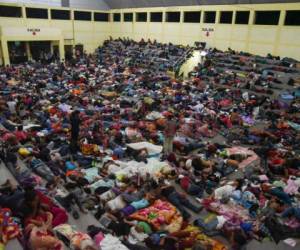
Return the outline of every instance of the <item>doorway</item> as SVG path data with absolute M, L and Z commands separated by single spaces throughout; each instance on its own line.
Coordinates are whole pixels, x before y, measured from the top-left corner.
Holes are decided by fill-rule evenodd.
M 59 59 L 59 46 L 57 45 L 53 45 L 53 59 L 55 60 Z
M 76 44 L 75 47 L 75 54 L 77 58 L 81 57 L 83 54 L 84 50 L 84 46 L 81 44 Z
M 66 61 L 70 61 L 73 57 L 73 46 L 71 45 L 64 45 L 65 55 L 65 57 Z
M 36 61 L 38 61 L 45 62 L 49 60 L 51 56 L 51 42 L 49 41 L 30 41 L 29 44 L 32 58 Z
M 10 61 L 12 64 L 16 64 L 23 63 L 28 61 L 28 56 L 26 52 L 26 46 L 25 42 L 19 41 L 9 41 L 8 44 L 8 50 Z

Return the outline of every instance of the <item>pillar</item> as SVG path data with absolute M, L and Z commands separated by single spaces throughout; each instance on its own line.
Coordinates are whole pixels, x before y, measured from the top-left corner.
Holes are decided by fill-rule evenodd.
M 64 41 L 65 40 L 61 39 L 59 41 L 59 51 L 60 61 L 64 61 L 65 59 L 65 54 L 64 45 Z
M 233 11 L 232 21 L 231 26 L 230 41 L 230 45 L 229 43 L 231 49 L 235 50 L 236 48 L 237 47 L 233 46 L 233 39 L 234 41 L 233 36 L 233 34 L 235 25 L 236 15 L 236 11 Z
M 255 12 L 254 10 L 250 10 L 249 21 L 247 27 L 248 31 L 247 32 L 247 36 L 246 40 L 245 49 L 246 52 L 250 52 L 251 54 L 250 47 L 250 43 L 251 33 L 255 20 Z
M 3 58 L 2 49 L 1 40 L 0 42 L 0 66 L 4 65 Z
M 180 11 L 180 23 L 179 21 L 180 29 L 180 43 L 178 44 L 183 45 L 187 45 L 186 40 L 184 38 L 183 32 L 186 32 L 184 31 L 183 31 L 184 15 L 184 11 Z
M 2 47 L 2 51 L 3 61 L 4 65 L 9 65 L 10 63 L 10 61 L 8 49 L 8 44 L 7 40 L 2 39 L 1 42 Z
M 54 48 L 53 47 L 54 45 L 52 40 L 50 43 L 50 53 L 53 54 L 54 52 Z
M 164 38 L 165 40 L 165 32 L 166 16 L 166 11 L 163 11 L 162 18 L 162 24 L 161 22 L 162 28 L 162 32 L 160 36 L 160 40 L 158 39 L 157 38 L 158 42 L 160 42 L 164 43 L 165 42 Z
M 30 46 L 29 42 L 25 42 L 25 46 L 26 52 L 28 59 L 28 61 L 32 60 L 32 56 L 30 48 Z
M 276 34 L 276 38 L 274 40 L 272 55 L 278 56 L 279 55 L 279 51 L 278 51 L 280 47 L 281 37 L 282 32 L 282 28 L 284 28 L 284 24 L 286 16 L 286 10 L 282 10 L 281 12 L 280 10 L 280 15 L 279 22 L 277 26 Z
M 221 11 L 216 11 L 216 13 L 215 24 L 219 24 L 220 22 Z

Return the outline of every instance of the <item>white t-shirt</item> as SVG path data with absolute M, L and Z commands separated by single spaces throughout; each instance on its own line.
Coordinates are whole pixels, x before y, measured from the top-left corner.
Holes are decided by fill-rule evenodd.
M 223 186 L 219 188 L 215 189 L 214 194 L 215 194 L 215 198 L 218 199 L 226 198 L 230 196 L 235 189 L 233 186 L 229 185 L 224 185 L 226 186 Z
M 129 236 L 128 237 L 128 241 L 129 243 L 134 245 L 138 243 L 142 242 L 149 236 L 146 234 L 141 232 L 137 232 L 135 228 L 135 226 L 134 226 L 132 227 L 131 227 Z
M 221 229 L 227 220 L 226 219 L 224 216 L 217 216 L 218 223 L 216 229 Z
M 193 111 L 194 110 L 199 113 L 201 112 L 204 107 L 204 105 L 200 103 L 196 105 L 193 107 Z
M 10 112 L 14 114 L 16 113 L 16 102 L 14 101 L 8 101 L 7 104 Z

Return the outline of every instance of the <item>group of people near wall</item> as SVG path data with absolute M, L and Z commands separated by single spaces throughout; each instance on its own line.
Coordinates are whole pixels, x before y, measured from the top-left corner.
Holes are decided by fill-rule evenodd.
M 258 57 L 243 52 L 208 50 L 205 62 L 196 67 L 187 79 L 173 79 L 167 72 L 174 61 L 178 61 L 190 49 L 185 47 L 148 41 L 135 42 L 127 39 L 107 40 L 93 55 L 83 55 L 69 62 L 48 64 L 32 63 L 2 67 L 0 71 L 0 112 L 1 160 L 16 180 L 3 180 L 0 189 L 0 245 L 3 249 L 10 239 L 18 238 L 24 249 L 63 249 L 67 247 L 83 250 L 136 249 L 162 249 L 166 250 L 189 249 L 240 249 L 252 240 L 281 242 L 294 246 L 300 236 L 300 168 L 299 145 L 300 133 L 299 98 L 300 74 L 295 61 L 289 58 Z M 85 229 L 77 228 L 68 224 L 68 218 L 81 219 L 91 213 L 98 222 Z

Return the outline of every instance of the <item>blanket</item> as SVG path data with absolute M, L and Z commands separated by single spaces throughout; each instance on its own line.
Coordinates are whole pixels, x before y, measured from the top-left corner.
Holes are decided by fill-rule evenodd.
M 162 146 L 155 145 L 146 141 L 142 142 L 140 142 L 127 144 L 127 146 L 135 150 L 140 150 L 146 148 L 149 154 L 158 154 L 162 152 Z
M 88 234 L 75 230 L 75 228 L 68 224 L 61 224 L 61 225 L 54 227 L 53 230 L 56 234 L 64 236 L 69 242 L 72 249 L 85 249 L 89 247 L 91 247 L 91 249 L 94 245 L 94 243 L 92 239 Z
M 112 91 L 101 91 L 100 95 L 102 95 L 104 97 L 109 98 L 113 98 L 118 96 L 118 94 L 116 92 Z
M 154 204 L 146 208 L 139 210 L 128 217 L 132 219 L 146 222 L 152 226 L 154 230 L 161 230 L 164 225 L 170 225 L 172 222 L 174 218 L 178 219 L 177 215 L 178 215 L 177 209 L 170 203 L 166 201 L 163 201 L 159 199 L 154 202 Z
M 236 146 L 238 147 L 226 148 L 227 154 L 228 156 L 235 155 L 241 155 L 245 156 L 245 159 L 239 163 L 239 168 L 242 169 L 243 169 L 251 165 L 257 165 L 260 163 L 260 159 L 256 153 L 255 152 L 244 147 L 242 147 Z
M 210 237 L 201 232 L 201 231 L 198 227 L 189 225 L 183 230 L 170 235 L 180 238 L 179 239 L 179 244 L 182 242 L 193 243 L 196 241 L 200 241 L 206 248 L 204 249 L 219 250 L 227 250 L 228 248 L 222 243 L 221 242 Z M 182 236 L 184 237 L 179 237 Z M 182 244 L 185 245 L 187 244 Z
M 234 202 L 230 202 L 226 204 L 223 204 L 219 201 L 208 198 L 202 200 L 201 204 L 208 210 L 216 213 L 223 216 L 228 220 L 235 221 L 243 221 L 250 220 L 250 216 L 248 210 Z
M 162 118 L 164 118 L 164 116 L 160 113 L 156 111 L 153 111 L 147 115 L 146 118 L 148 120 L 156 120 Z
M 297 131 L 300 131 L 300 124 L 289 121 L 288 120 L 288 125 Z
M 11 210 L 7 208 L 2 208 L 0 211 L 0 227 L 1 231 L 0 238 L 0 244 L 6 245 L 8 241 L 20 235 L 20 229 L 18 225 L 14 221 L 12 217 L 11 216 Z
M 118 249 L 119 250 L 128 250 L 128 248 L 124 245 L 122 243 L 118 238 L 111 235 L 112 234 L 107 234 L 102 241 L 101 240 L 99 247 L 100 245 L 101 250 L 114 250 Z
M 159 159 L 153 158 L 147 158 L 147 163 L 143 162 L 131 161 L 127 162 L 121 161 L 114 161 L 120 166 L 120 170 L 115 172 L 115 176 L 116 175 L 118 179 L 123 179 L 121 178 L 125 176 L 129 178 L 137 174 L 138 174 L 142 177 L 146 177 L 148 173 L 152 177 L 156 178 L 163 169 L 165 169 L 170 168 L 170 167 L 167 162 L 160 162 Z

